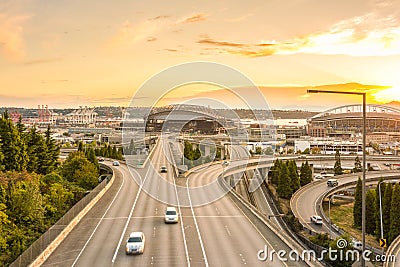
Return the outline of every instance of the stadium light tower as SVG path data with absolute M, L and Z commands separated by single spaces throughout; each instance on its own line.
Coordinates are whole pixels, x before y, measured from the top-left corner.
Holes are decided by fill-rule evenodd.
M 366 153 L 365 149 L 366 145 L 366 92 L 351 92 L 341 91 L 321 90 L 317 90 L 309 89 L 306 93 L 318 93 L 337 94 L 360 95 L 362 96 L 362 109 L 363 113 L 362 134 L 362 161 L 363 166 L 362 177 L 363 177 L 362 182 L 362 252 L 364 253 L 365 249 L 366 223 L 366 182 L 365 178 L 366 174 Z M 362 265 L 360 266 L 365 267 L 365 260 L 363 256 L 361 260 Z

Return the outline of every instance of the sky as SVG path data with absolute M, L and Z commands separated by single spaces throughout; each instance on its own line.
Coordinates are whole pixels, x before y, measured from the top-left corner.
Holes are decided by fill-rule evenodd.
M 250 79 L 260 90 L 270 108 L 287 109 L 321 110 L 340 105 L 359 103 L 361 98 L 346 95 L 306 94 L 307 89 L 312 88 L 367 92 L 368 103 L 386 103 L 400 100 L 400 1 L 370 0 L 339 0 L 335 1 L 303 0 L 281 1 L 277 0 L 219 1 L 212 0 L 192 1 L 175 0 L 165 1 L 143 1 L 59 0 L 55 1 L 35 0 L 1 0 L 0 5 L 0 106 L 14 106 L 33 107 L 44 104 L 52 108 L 110 105 L 129 105 L 133 97 L 135 105 L 150 106 L 194 101 L 205 97 L 222 102 L 230 107 L 241 107 L 243 103 L 236 101 L 228 87 L 212 84 L 193 84 L 161 89 L 148 89 L 138 97 L 136 93 L 150 80 L 164 70 L 173 66 L 190 62 L 213 62 L 233 68 Z M 237 84 L 232 86 L 240 87 L 245 85 Z

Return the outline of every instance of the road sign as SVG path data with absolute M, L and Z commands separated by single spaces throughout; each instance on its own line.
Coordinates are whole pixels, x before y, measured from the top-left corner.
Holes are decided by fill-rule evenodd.
M 385 248 L 387 247 L 387 244 L 386 239 L 382 238 L 381 239 L 380 237 L 379 242 L 380 247 Z

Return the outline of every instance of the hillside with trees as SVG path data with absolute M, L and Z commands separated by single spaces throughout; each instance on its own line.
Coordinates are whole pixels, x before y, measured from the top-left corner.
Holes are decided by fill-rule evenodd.
M 71 153 L 63 163 L 59 162 L 60 147 L 51 137 L 51 130 L 49 126 L 44 133 L 40 133 L 35 126 L 28 129 L 20 121 L 14 125 L 6 110 L 0 119 L 0 260 L 1 266 L 7 266 L 17 258 L 23 251 L 60 218 L 73 205 L 84 196 L 85 192 L 95 187 L 98 183 L 97 179 L 99 170 L 97 160 L 91 162 L 83 152 Z

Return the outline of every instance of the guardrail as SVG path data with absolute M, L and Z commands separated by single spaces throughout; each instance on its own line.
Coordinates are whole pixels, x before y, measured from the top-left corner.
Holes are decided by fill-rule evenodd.
M 271 224 L 265 216 L 258 210 L 250 204 L 249 204 L 238 194 L 233 190 L 229 190 L 229 186 L 220 174 L 217 179 L 217 180 L 221 187 L 234 197 L 236 199 L 261 222 L 272 231 L 273 231 L 276 236 L 290 248 L 297 251 L 302 251 L 304 248 L 300 246 L 297 242 L 288 242 L 292 239 L 275 226 Z M 316 261 L 312 262 L 309 260 L 307 258 L 305 263 L 309 266 L 324 266 L 320 262 Z M 227 175 L 223 176 L 227 178 Z
M 398 252 L 399 254 L 400 246 L 400 234 L 392 243 L 389 247 L 386 253 L 386 255 L 393 255 L 397 256 Z M 383 267 L 389 267 L 392 263 L 394 267 L 394 264 L 396 263 L 387 261 L 385 263 L 384 261 Z M 396 250 L 397 248 L 397 252 Z M 396 258 L 397 260 L 397 257 Z
M 114 179 L 114 173 L 111 168 L 103 164 L 103 166 L 111 171 L 113 175 L 109 183 L 106 178 L 87 195 L 83 198 L 64 214 L 64 216 L 60 219 L 42 235 L 12 263 L 11 262 L 10 267 L 35 266 L 39 266 L 46 260 L 62 241 L 72 230 L 87 213 L 104 194 L 113 183 Z
M 345 183 L 337 186 L 329 190 L 322 195 L 318 198 L 317 202 L 318 210 L 317 208 L 318 215 L 319 215 L 326 221 L 330 224 L 331 224 L 331 220 L 327 217 L 323 209 L 323 200 L 328 196 L 347 187 L 358 184 L 356 180 L 351 182 Z M 382 251 L 373 247 L 369 246 L 365 247 L 371 250 L 376 254 L 382 255 Z M 390 176 L 382 177 L 385 181 L 390 180 L 395 178 L 399 178 L 399 175 L 392 175 L 394 176 Z M 381 178 L 381 177 L 375 177 L 376 178 L 371 178 L 367 181 L 368 183 L 375 182 L 379 182 Z M 333 228 L 331 229 L 337 233 L 337 234 L 342 235 L 345 233 L 342 229 L 337 229 Z

